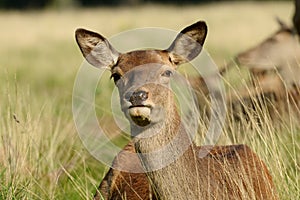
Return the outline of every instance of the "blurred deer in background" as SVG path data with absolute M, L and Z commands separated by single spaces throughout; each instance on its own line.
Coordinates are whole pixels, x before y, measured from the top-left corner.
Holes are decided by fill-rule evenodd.
M 206 23 L 200 21 L 182 30 L 167 50 L 142 50 L 125 53 L 120 53 L 115 50 L 104 37 L 94 32 L 82 29 L 76 30 L 76 40 L 84 56 L 88 62 L 96 67 L 110 67 L 112 76 L 119 91 L 122 110 L 129 121 L 131 127 L 132 143 L 129 149 L 138 153 L 138 159 L 142 166 L 156 195 L 160 199 L 266 199 L 277 199 L 275 188 L 270 175 L 264 163 L 250 148 L 245 145 L 215 146 L 196 146 L 190 133 L 196 131 L 187 129 L 182 123 L 175 101 L 174 94 L 170 87 L 170 81 L 175 75 L 178 66 L 195 58 L 200 53 L 206 37 L 207 29 Z M 117 199 L 128 196 L 125 192 L 135 192 L 114 187 L 123 184 L 107 181 L 110 178 L 106 178 L 105 182 L 102 186 L 106 188 L 107 199 Z M 117 155 L 118 164 L 130 164 L 135 170 L 137 161 L 132 162 L 126 158 L 118 159 Z M 148 184 L 144 184 L 143 189 L 148 194 L 141 194 L 149 200 L 152 196 Z M 126 175 L 128 186 L 134 185 L 130 177 Z M 119 174 L 123 172 L 111 170 L 110 175 Z M 199 157 L 201 152 L 207 152 L 206 156 Z M 112 190 L 122 191 L 118 194 L 113 192 Z M 111 197 L 112 192 L 118 196 Z M 115 180 L 124 181 L 121 177 Z M 200 116 L 192 116 L 196 119 Z M 145 175 L 139 175 L 143 179 Z
M 281 76 L 282 80 L 288 89 L 292 87 L 294 83 L 295 84 L 300 85 L 300 80 L 298 74 L 300 73 L 300 69 L 299 65 L 300 61 L 300 46 L 298 42 L 297 43 L 298 38 L 293 29 L 289 27 L 277 18 L 277 20 L 280 26 L 280 29 L 262 42 L 254 47 L 244 52 L 237 55 L 236 60 L 238 64 L 247 67 L 253 75 L 253 77 L 259 81 L 263 81 L 264 77 L 268 74 L 274 72 Z
M 229 95 L 234 105 L 238 105 L 234 103 L 242 100 L 243 106 L 239 104 L 240 107 L 255 107 L 253 104 L 253 99 L 263 99 L 259 102 L 264 102 L 262 107 L 267 107 L 273 119 L 275 113 L 279 114 L 287 110 L 287 106 L 292 105 L 299 114 L 299 110 L 300 96 L 299 92 L 300 80 L 299 76 L 300 74 L 300 47 L 297 36 L 294 30 L 278 19 L 277 20 L 280 26 L 280 29 L 262 42 L 254 47 L 237 55 L 236 60 L 238 65 L 246 67 L 251 72 L 253 86 L 249 86 L 249 87 L 240 91 L 236 91 L 237 95 Z

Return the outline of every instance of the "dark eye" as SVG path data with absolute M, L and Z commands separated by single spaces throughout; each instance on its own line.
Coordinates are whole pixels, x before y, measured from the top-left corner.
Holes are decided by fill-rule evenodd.
M 272 43 L 277 41 L 275 37 L 271 37 L 273 38 L 269 38 L 265 41 L 268 42 L 272 42 Z
M 113 73 L 110 78 L 114 80 L 115 84 L 121 77 L 121 75 L 117 73 Z
M 167 70 L 163 72 L 162 76 L 169 77 L 173 74 L 172 71 L 168 70 Z

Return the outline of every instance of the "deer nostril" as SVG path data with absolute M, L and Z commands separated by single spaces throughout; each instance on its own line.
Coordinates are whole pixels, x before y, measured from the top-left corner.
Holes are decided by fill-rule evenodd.
M 142 90 L 138 91 L 136 91 L 131 94 L 133 95 L 131 95 L 129 100 L 133 105 L 137 105 L 142 104 L 142 102 L 148 99 L 148 92 L 146 92 Z

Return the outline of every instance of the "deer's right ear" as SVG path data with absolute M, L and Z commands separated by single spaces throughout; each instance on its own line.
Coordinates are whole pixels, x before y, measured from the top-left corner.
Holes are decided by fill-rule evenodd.
M 79 47 L 83 55 L 88 62 L 92 65 L 98 68 L 105 67 L 110 67 L 114 65 L 117 61 L 119 54 L 110 44 L 104 37 L 97 33 L 88 30 L 82 29 L 77 29 L 75 33 L 76 40 Z

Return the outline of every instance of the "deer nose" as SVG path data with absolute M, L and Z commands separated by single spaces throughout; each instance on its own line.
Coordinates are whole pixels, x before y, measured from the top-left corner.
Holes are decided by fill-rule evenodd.
M 148 92 L 147 92 L 143 90 L 138 90 L 140 91 L 136 91 L 131 94 L 133 95 L 131 95 L 129 100 L 132 104 L 133 105 L 141 105 L 143 101 L 144 101 L 148 99 Z

